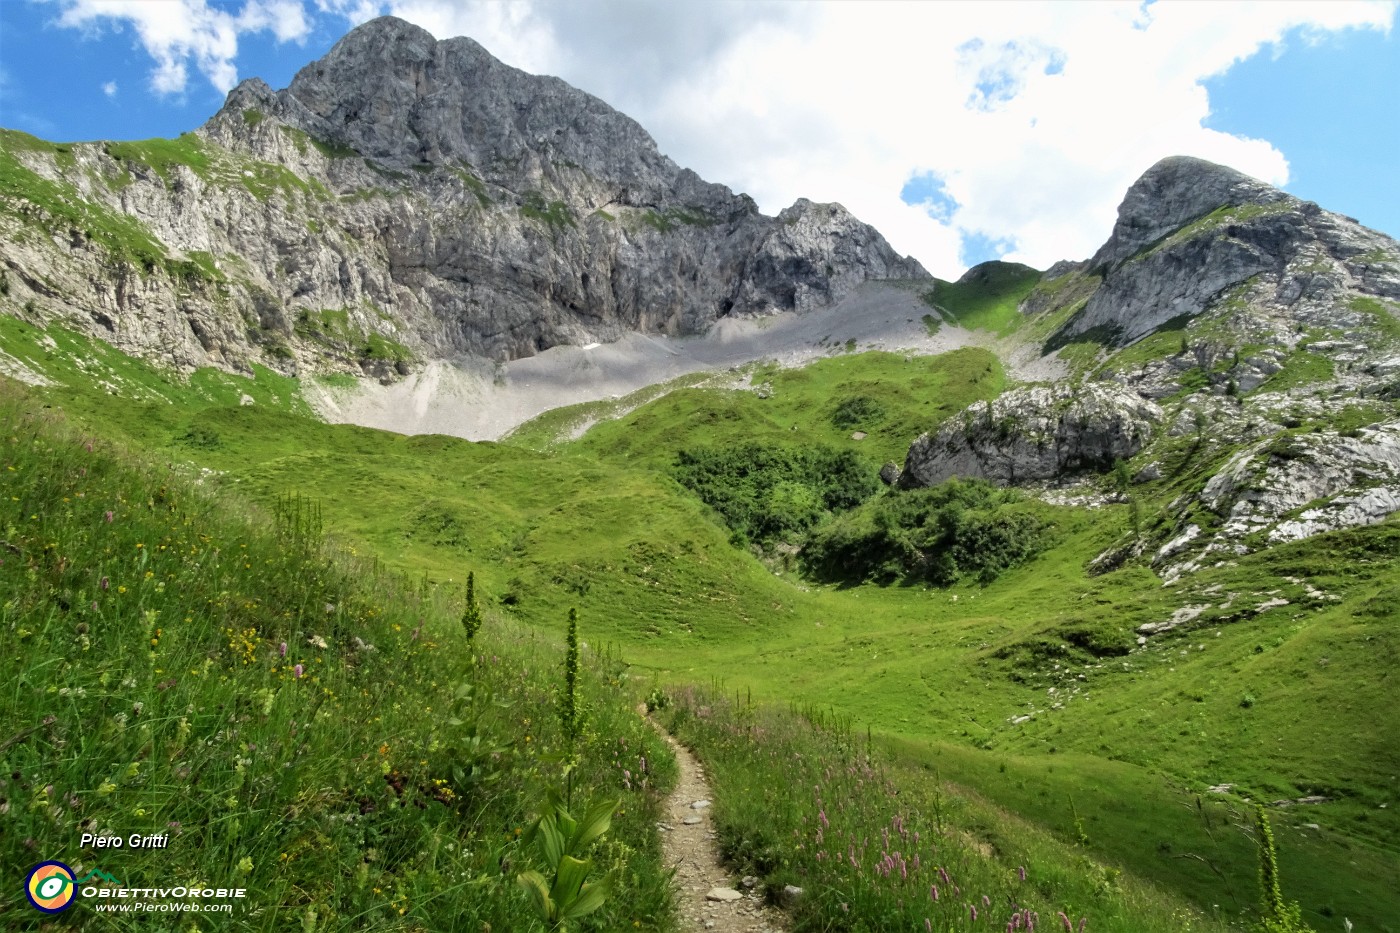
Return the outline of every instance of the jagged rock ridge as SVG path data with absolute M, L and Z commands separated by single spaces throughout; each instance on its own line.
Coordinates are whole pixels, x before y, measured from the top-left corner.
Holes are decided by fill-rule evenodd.
M 698 333 L 724 315 L 810 310 L 832 304 L 864 280 L 926 277 L 916 261 L 896 255 L 880 235 L 839 206 L 799 201 L 775 219 L 759 214 L 752 200 L 676 166 L 636 122 L 556 78 L 533 76 L 502 64 L 469 38 L 438 41 L 417 26 L 387 16 L 359 26 L 279 92 L 254 78 L 239 85 L 205 126 L 170 145 L 78 144 L 60 149 L 6 137 L 23 170 L 68 190 L 65 198 L 106 219 L 134 220 L 155 246 L 137 263 L 77 225 L 55 242 L 34 227 L 64 228 L 73 214 L 10 198 L 0 214 L 0 235 L 22 299 L 31 299 L 40 318 L 63 318 L 131 352 L 165 359 L 185 368 L 208 364 L 243 369 L 258 361 L 285 370 L 343 368 L 348 364 L 390 379 L 421 360 L 470 354 L 503 360 L 526 356 L 553 345 L 614 340 L 631 331 Z

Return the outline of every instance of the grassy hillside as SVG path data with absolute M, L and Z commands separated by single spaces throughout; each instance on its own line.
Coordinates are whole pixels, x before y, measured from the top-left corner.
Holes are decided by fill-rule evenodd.
M 1020 327 L 1022 319 L 1018 306 L 1040 279 L 1041 273 L 1023 264 L 992 261 L 976 266 L 957 282 L 936 281 L 933 289 L 926 294 L 925 300 L 949 319 L 969 329 L 989 331 L 999 336 L 1006 336 Z
M 936 769 L 948 793 L 1018 815 L 1017 832 L 1048 832 L 1092 861 L 1073 885 L 1107 870 L 1156 883 L 1164 898 L 1243 923 L 1255 910 L 1257 864 L 1248 802 L 1327 796 L 1327 802 L 1272 808 L 1287 896 L 1298 898 L 1315 928 L 1393 929 L 1400 912 L 1400 834 L 1393 803 L 1399 743 L 1382 710 L 1395 650 L 1385 623 L 1394 611 L 1397 524 L 1325 536 L 1251 555 L 1168 589 L 1138 561 L 1097 577 L 1086 571 L 1092 557 L 1132 538 L 1130 508 L 1029 506 L 1049 527 L 1049 545 L 1037 558 L 983 586 L 819 586 L 789 572 L 774 574 L 730 540 L 730 530 L 671 477 L 676 451 L 754 438 L 796 445 L 824 442 L 868 455 L 872 468 L 896 448 L 897 431 L 924 430 L 968 401 L 996 394 L 1002 377 L 990 354 L 965 350 L 933 361 L 857 353 L 800 370 L 759 372 L 772 395 L 707 389 L 678 390 L 543 456 L 530 449 L 317 424 L 278 404 L 228 405 L 203 395 L 151 414 L 79 381 L 44 393 L 94 430 L 115 428 L 172 458 L 218 471 L 207 478 L 270 505 L 291 491 L 320 502 L 326 524 L 347 547 L 440 585 L 458 585 L 470 567 L 501 624 L 557 633 L 569 606 L 578 605 L 596 640 L 618 643 L 636 672 L 676 686 L 717 682 L 765 704 L 834 711 L 915 766 Z M 1185 437 L 1166 461 L 1166 479 L 1134 490 L 1147 531 L 1175 497 L 1201 480 L 1229 451 Z M 903 427 L 856 442 L 830 418 L 850 396 L 870 396 Z M 1193 623 L 1138 647 L 1135 626 L 1202 603 L 1207 607 Z M 736 852 L 744 831 L 737 822 L 724 832 Z M 1257 612 L 1277 595 L 1291 604 Z
M 701 446 L 722 446 L 751 441 L 769 441 L 786 444 L 826 444 L 855 451 L 876 465 L 891 460 L 902 463 L 910 441 L 976 400 L 994 397 L 1004 386 L 1004 374 L 996 355 L 974 347 L 934 357 L 908 356 L 878 351 L 843 355 L 817 361 L 800 368 L 783 368 L 773 364 L 755 365 L 747 375 L 752 390 L 682 387 L 621 417 L 599 422 L 576 442 L 555 447 L 563 452 L 580 452 L 637 466 L 668 468 L 679 450 Z M 531 435 L 529 424 L 516 433 Z
M 0 677 L 5 727 L 0 736 L 0 853 L 12 870 L 51 858 L 64 861 L 81 876 L 97 870 L 130 887 L 178 884 L 248 890 L 231 914 L 188 915 L 187 929 L 527 929 L 529 906 L 515 874 L 542 863 L 521 833 L 547 807 L 547 793 L 571 787 L 576 813 L 587 801 L 617 800 L 610 832 L 593 847 L 594 880 L 610 872 L 615 892 L 584 929 L 669 929 L 671 908 L 656 839 L 657 795 L 675 776 L 664 745 L 631 711 L 616 662 L 591 655 L 580 698 L 590 717 L 584 735 L 571 741 L 555 711 L 564 648 L 487 610 L 484 629 L 470 645 L 460 623 L 461 589 L 419 586 L 324 546 L 315 507 L 283 498 L 261 512 L 194 486 L 186 469 L 134 461 L 87 432 L 56 421 L 0 380 L 0 593 Z M 13 875 L 0 898 L 6 929 L 48 929 L 44 916 L 27 905 Z M 91 898 L 62 916 L 81 928 L 145 929 L 151 920 L 139 914 L 98 916 Z M 83 834 L 165 834 L 168 849 L 80 849 Z M 641 755 L 652 763 L 651 786 L 625 779 Z

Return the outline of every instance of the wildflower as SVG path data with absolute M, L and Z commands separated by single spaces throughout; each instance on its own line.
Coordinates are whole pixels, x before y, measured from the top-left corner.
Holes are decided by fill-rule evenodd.
M 302 664 L 299 663 L 294 666 L 294 672 L 295 678 L 301 678 L 304 673 L 304 669 Z
M 970 920 L 974 922 L 976 921 L 978 914 L 977 909 L 975 905 L 969 905 L 970 916 Z
M 112 510 L 108 510 L 104 513 L 105 523 L 112 523 L 114 519 L 114 513 Z
M 285 658 L 287 653 L 288 648 L 287 643 L 284 641 L 279 644 L 279 657 Z
M 100 581 L 99 586 L 101 590 L 106 591 L 110 588 L 110 582 L 108 576 L 103 576 Z
M 1023 882 L 1026 880 L 1026 870 L 1024 866 L 1020 866 L 1018 869 L 1019 880 Z
M 1064 911 L 1060 911 L 1056 913 L 1061 919 L 1067 933 L 1073 933 L 1073 926 L 1071 921 Z

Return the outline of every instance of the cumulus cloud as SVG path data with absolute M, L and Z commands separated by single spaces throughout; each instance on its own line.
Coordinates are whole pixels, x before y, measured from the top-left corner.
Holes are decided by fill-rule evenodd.
M 114 98 L 118 92 L 118 84 L 114 81 L 106 81 L 101 87 L 104 94 L 109 98 Z
M 88 31 L 129 26 L 134 30 L 143 48 L 155 62 L 150 75 L 150 89 L 161 95 L 181 94 L 187 87 L 191 62 L 218 91 L 227 92 L 237 83 L 236 59 L 239 34 L 269 30 L 279 42 L 302 40 L 311 29 L 301 0 L 248 0 L 237 13 L 201 0 L 171 0 L 155 3 L 144 0 L 57 0 L 61 10 L 56 23 L 61 26 Z

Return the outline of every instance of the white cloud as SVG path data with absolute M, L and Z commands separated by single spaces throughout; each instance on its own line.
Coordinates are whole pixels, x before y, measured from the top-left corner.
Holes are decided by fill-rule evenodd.
M 368 20 L 384 14 L 386 8 L 384 3 L 379 0 L 315 0 L 317 10 L 322 13 L 330 13 L 342 16 L 349 21 L 351 25 L 358 25 Z
M 311 31 L 305 8 L 299 0 L 249 0 L 237 18 L 238 30 L 252 32 L 268 29 L 272 31 L 278 42 L 300 41 Z
M 114 98 L 118 92 L 118 84 L 114 81 L 106 81 L 101 87 L 104 94 L 109 98 Z
M 268 30 L 281 42 L 300 40 L 311 31 L 301 0 L 248 0 L 237 14 L 202 0 L 168 0 L 159 3 L 148 0 L 58 0 L 62 9 L 57 21 L 60 26 L 88 30 L 129 25 L 134 29 L 142 46 L 155 62 L 150 75 L 150 87 L 159 95 L 183 94 L 188 84 L 188 67 L 191 61 L 214 87 L 225 93 L 237 83 L 236 59 L 239 34 Z
M 662 151 L 708 178 L 752 194 L 765 212 L 774 213 L 800 196 L 839 201 L 939 275 L 957 275 L 963 234 L 1015 243 L 1008 257 L 1042 267 L 1059 258 L 1085 258 L 1106 238 L 1125 188 L 1153 162 L 1170 154 L 1190 154 L 1227 164 L 1277 185 L 1289 178 L 1285 156 L 1266 141 L 1234 137 L 1204 127 L 1210 104 L 1202 82 L 1303 27 L 1316 33 L 1345 28 L 1388 28 L 1396 13 L 1392 3 L 1275 4 L 1103 3 L 862 3 L 786 4 L 516 3 L 392 0 L 387 9 L 444 37 L 467 34 L 516 67 L 563 77 L 637 119 L 655 136 Z M 923 171 L 937 174 L 959 206 L 942 222 L 898 199 L 905 181 Z

